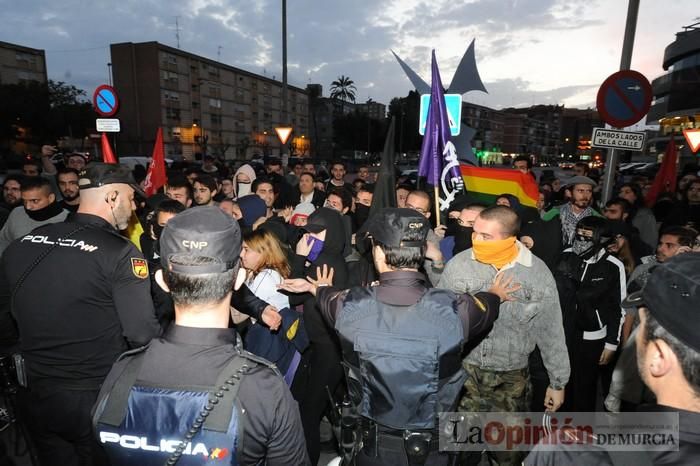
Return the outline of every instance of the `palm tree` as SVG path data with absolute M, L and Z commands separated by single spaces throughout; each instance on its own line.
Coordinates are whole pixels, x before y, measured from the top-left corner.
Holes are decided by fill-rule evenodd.
M 349 101 L 355 103 L 355 94 L 357 90 L 354 85 L 354 81 L 347 77 L 342 74 L 339 78 L 331 83 L 331 90 L 330 97 L 334 99 L 339 99 L 342 103 Z

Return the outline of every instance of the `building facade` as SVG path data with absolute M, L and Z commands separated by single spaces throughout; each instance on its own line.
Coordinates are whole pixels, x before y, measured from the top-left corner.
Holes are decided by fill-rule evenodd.
M 662 66 L 666 73 L 652 81 L 652 87 L 654 99 L 647 117 L 647 124 L 659 124 L 659 136 L 648 141 L 656 152 L 663 152 L 672 131 L 678 133 L 684 129 L 693 128 L 700 128 L 700 21 L 684 28 L 676 34 L 676 40 L 667 46 L 665 50 Z M 682 155 L 688 157 L 692 155 L 688 149 L 684 148 Z
M 45 54 L 44 50 L 40 50 L 0 41 L 0 85 L 19 84 L 26 82 L 32 82 L 47 83 L 47 72 Z
M 283 121 L 281 82 L 155 42 L 110 44 L 114 85 L 120 98 L 120 109 L 116 117 L 120 119 L 122 131 L 118 136 L 120 155 L 150 155 L 158 127 L 162 127 L 167 156 L 182 156 L 186 159 L 194 159 L 204 155 L 213 155 L 227 159 L 249 159 L 256 155 L 279 155 L 288 153 L 294 156 L 308 155 L 310 151 L 309 122 L 309 100 L 306 90 L 288 85 L 287 119 Z M 291 126 L 294 131 L 285 148 L 281 146 L 274 129 L 279 126 Z

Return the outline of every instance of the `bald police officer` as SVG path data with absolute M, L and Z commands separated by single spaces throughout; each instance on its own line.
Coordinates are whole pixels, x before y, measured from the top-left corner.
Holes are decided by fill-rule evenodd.
M 12 314 L 17 323 L 26 375 L 26 386 L 18 395 L 20 419 L 26 423 L 42 465 L 67 465 L 100 464 L 102 454 L 92 435 L 90 412 L 104 378 L 119 355 L 131 346 L 143 345 L 159 334 L 160 330 L 152 305 L 147 261 L 131 242 L 118 233 L 127 226 L 134 209 L 134 180 L 127 166 L 93 163 L 80 176 L 81 204 L 77 213 L 66 222 L 42 226 L 12 242 L 3 255 L 1 267 L 10 295 Z

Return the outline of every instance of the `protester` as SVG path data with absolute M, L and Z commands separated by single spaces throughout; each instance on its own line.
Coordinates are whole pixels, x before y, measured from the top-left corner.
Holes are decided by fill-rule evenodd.
M 325 193 L 315 188 L 314 179 L 314 175 L 309 172 L 303 172 L 299 177 L 299 181 L 297 187 L 297 195 L 295 198 L 297 203 L 312 203 L 316 208 L 323 207 L 326 197 Z
M 631 222 L 639 232 L 641 239 L 652 248 L 657 244 L 658 238 L 658 229 L 655 216 L 651 210 L 644 206 L 644 199 L 640 188 L 635 183 L 625 183 L 620 188 L 618 196 L 629 202 L 633 207 L 633 211 L 631 215 Z
M 233 182 L 234 198 L 239 198 L 252 193 L 251 187 L 253 182 L 255 181 L 257 177 L 254 169 L 248 164 L 243 164 L 235 173 L 233 177 Z
M 696 230 L 684 227 L 672 226 L 661 230 L 659 241 L 654 255 L 641 258 L 642 263 L 637 267 L 632 274 L 629 279 L 631 291 L 636 291 L 642 288 L 648 279 L 652 268 L 658 263 L 662 263 L 674 256 L 680 253 L 690 250 L 693 246 L 697 232 Z
M 563 316 L 563 322 L 571 364 L 571 377 L 566 389 L 566 411 L 595 412 L 598 382 L 602 379 L 603 398 L 608 394 L 609 377 L 602 377 L 602 367 L 610 364 L 621 342 L 620 338 L 625 315 L 619 303 L 626 297 L 626 276 L 623 264 L 606 250 L 616 238 L 606 219 L 592 216 L 582 218 L 577 224 L 573 246 L 564 251 L 555 274 Z
M 218 193 L 217 182 L 212 176 L 204 174 L 197 177 L 193 184 L 194 198 L 194 202 L 196 206 L 212 206 L 216 205 L 216 201 L 214 199 Z
M 292 384 L 298 366 L 301 360 L 301 354 L 308 345 L 308 338 L 297 328 L 305 326 L 301 315 L 291 308 L 288 297 L 279 291 L 278 287 L 282 281 L 290 276 L 290 266 L 286 255 L 276 236 L 271 232 L 264 229 L 259 229 L 244 234 L 241 252 L 241 263 L 246 275 L 245 283 L 254 295 L 278 309 L 284 319 L 281 330 L 274 332 L 257 321 L 253 322 L 245 332 L 244 346 L 247 350 L 272 362 L 278 367 L 288 385 Z M 243 312 L 242 316 L 247 317 Z M 241 322 L 240 317 L 237 323 Z
M 71 168 L 63 168 L 58 171 L 56 177 L 59 191 L 62 197 L 60 204 L 62 208 L 72 213 L 77 211 L 80 204 L 80 192 L 78 184 L 79 178 L 79 172 Z
M 20 190 L 24 209 L 13 209 L 10 213 L 6 222 L 0 231 L 0 255 L 7 248 L 12 241 L 30 232 L 40 226 L 64 221 L 68 214 L 56 200 L 56 196 L 51 190 L 51 186 L 48 180 L 42 177 L 24 177 Z
M 302 304 L 306 330 L 312 345 L 303 356 L 299 369 L 303 373 L 297 375 L 291 389 L 299 404 L 307 447 L 312 464 L 317 464 L 320 453 L 320 436 L 319 425 L 328 405 L 327 388 L 332 394 L 342 379 L 341 357 L 337 337 L 324 322 L 316 307 L 316 299 L 309 292 L 290 299 L 292 305 Z M 319 270 L 324 266 L 334 269 L 334 283 L 340 287 L 347 287 L 349 280 L 348 269 L 343 255 L 345 247 L 344 234 L 345 228 L 340 213 L 327 207 L 322 207 L 309 216 L 308 223 L 304 228 L 308 232 L 298 241 L 292 263 L 292 278 L 317 278 Z
M 664 228 L 674 225 L 691 227 L 696 230 L 700 230 L 700 180 L 696 180 L 689 183 L 685 194 L 685 198 L 672 209 L 664 220 L 663 227 Z
M 347 172 L 345 164 L 341 161 L 334 161 L 331 165 L 331 177 L 328 181 L 325 191 L 330 192 L 334 188 L 343 188 L 352 194 L 352 184 L 345 182 L 345 176 Z
M 569 202 L 560 206 L 553 208 L 542 217 L 544 221 L 551 221 L 557 219 L 561 226 L 562 238 L 562 248 L 568 248 L 573 244 L 576 226 L 581 219 L 590 216 L 601 216 L 592 206 L 593 198 L 593 190 L 597 185 L 593 180 L 584 176 L 575 176 L 568 180 L 567 187 L 571 192 L 571 197 Z
M 468 412 L 490 411 L 499 412 L 527 411 L 528 359 L 535 346 L 539 346 L 549 378 L 549 384 L 543 400 L 539 400 L 547 410 L 557 411 L 564 401 L 564 389 L 569 379 L 570 370 L 559 301 L 553 276 L 544 263 L 516 239 L 519 228 L 519 220 L 515 212 L 505 206 L 492 206 L 479 213 L 474 225 L 473 248 L 459 253 L 446 264 L 437 287 L 451 290 L 457 293 L 485 291 L 498 273 L 503 273 L 522 287 L 513 294 L 515 300 L 502 303 L 498 319 L 488 337 L 473 348 L 464 358 L 464 366 L 469 376 L 465 384 L 465 391 L 460 403 L 460 410 Z M 519 454 L 496 453 L 500 464 L 519 464 Z
M 174 177 L 169 178 L 166 190 L 166 195 L 170 198 L 180 202 L 184 207 L 188 208 L 191 206 L 194 199 L 193 187 L 186 177 Z
M 290 218 L 289 223 L 294 226 L 301 227 L 305 226 L 307 224 L 309 215 L 311 215 L 316 209 L 313 204 L 306 202 L 300 202 L 294 209 Z
M 277 196 L 279 193 L 275 185 L 269 179 L 263 178 L 257 178 L 252 185 L 252 193 L 259 196 L 265 202 L 266 210 L 265 217 L 270 218 L 273 214 L 273 209 Z

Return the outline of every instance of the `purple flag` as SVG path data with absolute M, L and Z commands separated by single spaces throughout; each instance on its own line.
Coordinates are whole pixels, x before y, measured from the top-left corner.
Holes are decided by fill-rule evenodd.
M 434 186 L 441 186 L 439 182 L 443 181 L 443 191 L 455 191 L 448 188 L 452 187 L 459 191 L 463 185 L 459 169 L 451 139 L 451 135 L 443 89 L 434 50 L 432 50 L 432 76 L 430 105 L 428 111 L 424 138 L 422 143 L 418 174 L 427 178 L 427 182 Z M 451 165 L 448 170 L 443 178 L 443 170 L 446 165 Z M 454 194 L 447 196 L 453 198 Z M 459 186 L 451 186 L 455 184 Z

